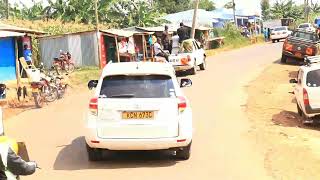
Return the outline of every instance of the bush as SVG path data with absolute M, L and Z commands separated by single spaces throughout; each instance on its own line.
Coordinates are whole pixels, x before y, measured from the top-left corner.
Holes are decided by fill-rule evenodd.
M 226 24 L 225 28 L 218 30 L 221 32 L 218 32 L 220 36 L 224 36 L 225 38 L 225 46 L 230 46 L 233 48 L 237 48 L 250 44 L 250 40 L 242 36 L 240 31 L 237 27 L 232 24 Z

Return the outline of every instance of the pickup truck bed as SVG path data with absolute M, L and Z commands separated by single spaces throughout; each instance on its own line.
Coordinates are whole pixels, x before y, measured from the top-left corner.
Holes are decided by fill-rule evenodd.
M 315 33 L 305 32 L 295 32 L 300 34 L 299 35 L 295 34 L 293 36 L 289 36 L 284 43 L 282 53 L 281 62 L 284 63 L 286 62 L 287 58 L 293 58 L 299 60 L 303 60 L 305 56 L 314 56 L 319 54 L 319 42 L 316 34 Z

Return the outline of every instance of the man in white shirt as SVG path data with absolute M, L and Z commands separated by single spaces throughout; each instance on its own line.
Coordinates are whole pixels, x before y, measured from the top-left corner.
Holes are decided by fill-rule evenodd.
M 162 50 L 161 43 L 161 39 L 159 38 L 157 38 L 157 41 L 154 45 L 154 50 L 155 56 L 164 57 L 168 62 L 168 54 L 167 54 Z
M 172 54 L 178 54 L 179 48 L 180 48 L 179 45 L 179 37 L 177 33 L 175 31 L 172 38 Z

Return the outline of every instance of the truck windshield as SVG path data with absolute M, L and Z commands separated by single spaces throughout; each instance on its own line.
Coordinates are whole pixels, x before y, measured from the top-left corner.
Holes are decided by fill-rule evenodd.
M 286 29 L 286 27 L 278 27 L 273 30 L 275 31 L 285 31 Z
M 315 71 L 310 71 L 307 75 L 307 79 L 306 83 L 308 87 L 319 87 L 320 85 L 320 70 L 313 70 Z
M 170 76 L 162 75 L 133 75 L 135 76 L 129 75 L 116 75 L 114 76 L 108 76 L 104 78 L 101 89 L 100 94 L 101 97 L 112 98 L 166 98 L 175 97 L 175 91 L 174 87 L 173 82 Z
M 296 37 L 304 39 L 313 41 L 317 41 L 318 39 L 316 35 L 312 33 L 302 32 L 298 32 L 300 31 L 296 32 L 295 32 L 293 36 Z
M 299 25 L 299 28 L 308 28 L 309 26 L 309 24 L 303 24 Z

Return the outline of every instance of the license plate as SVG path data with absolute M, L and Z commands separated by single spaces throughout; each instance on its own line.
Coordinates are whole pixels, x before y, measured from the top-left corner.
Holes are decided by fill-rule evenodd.
M 295 56 L 300 57 L 302 57 L 302 54 L 300 53 L 295 53 Z
M 145 111 L 141 112 L 122 112 L 122 119 L 128 120 L 126 119 L 153 119 L 154 117 L 154 112 L 150 111 Z
M 32 88 L 32 92 L 34 93 L 38 93 L 39 91 L 40 90 L 36 88 Z
M 170 62 L 178 62 L 178 59 L 171 59 Z

